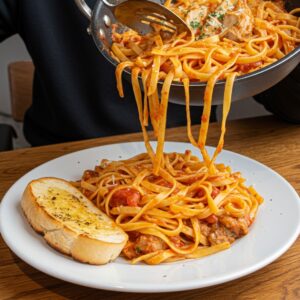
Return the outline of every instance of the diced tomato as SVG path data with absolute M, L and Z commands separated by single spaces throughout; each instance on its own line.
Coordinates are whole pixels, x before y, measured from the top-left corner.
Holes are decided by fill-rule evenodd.
M 185 150 L 185 155 L 187 156 L 191 154 L 191 150 Z
M 93 193 L 94 192 L 84 189 L 83 188 L 82 192 L 88 199 Z
M 202 115 L 201 120 L 201 121 L 205 123 L 206 121 L 207 123 L 208 119 L 206 115 Z
M 172 188 L 173 186 L 173 184 L 167 181 L 160 176 L 156 176 L 152 175 L 147 178 L 149 181 L 150 182 L 155 184 L 158 185 L 165 187 Z
M 166 62 L 161 65 L 161 71 L 166 72 L 164 73 L 169 73 L 169 72 L 172 68 L 172 63 L 168 61 Z
M 158 181 L 158 180 L 162 178 L 159 176 L 151 175 L 150 174 L 147 178 L 148 181 L 152 183 L 154 183 Z
M 184 244 L 181 240 L 179 236 L 174 236 L 172 237 L 172 236 L 168 238 L 174 243 L 174 245 L 178 248 L 183 247 L 184 245 Z
M 212 224 L 219 222 L 218 221 L 218 219 L 216 215 L 213 214 L 211 215 L 205 219 L 204 219 L 207 223 Z
M 204 190 L 202 189 L 201 189 L 196 193 L 196 197 L 198 198 L 202 198 L 205 194 Z
M 215 187 L 214 186 L 211 194 L 212 199 L 213 198 L 215 198 L 220 192 L 219 188 Z M 204 190 L 202 189 L 198 189 L 200 190 L 196 193 L 196 197 L 198 198 L 202 198 L 205 194 Z
M 163 179 L 161 180 L 160 180 L 155 184 L 157 184 L 164 187 L 172 188 L 173 186 L 173 184 Z
M 155 182 L 154 183 L 161 186 L 169 188 L 172 188 L 173 186 L 173 184 L 163 179 L 161 179 Z M 175 188 L 172 194 L 176 194 L 180 191 L 179 190 L 178 188 Z
M 220 192 L 219 188 L 215 187 L 214 186 L 211 194 L 212 199 L 213 198 L 215 198 Z
M 262 62 L 260 61 L 256 62 L 243 64 L 238 65 L 238 69 L 242 72 L 244 73 L 248 73 L 250 70 L 258 67 L 262 65 Z
M 131 43 L 132 42 L 138 42 L 142 40 L 142 37 L 137 35 L 130 38 Z
M 114 193 L 111 199 L 110 204 L 111 207 L 126 206 L 131 206 L 135 207 L 139 205 L 139 202 L 141 197 L 140 193 L 136 190 L 129 188 L 125 188 L 119 190 Z

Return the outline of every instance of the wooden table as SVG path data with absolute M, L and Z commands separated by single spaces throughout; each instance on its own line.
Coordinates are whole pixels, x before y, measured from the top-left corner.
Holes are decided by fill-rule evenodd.
M 252 274 L 237 280 L 213 287 L 183 292 L 159 294 L 128 294 L 97 290 L 72 284 L 53 278 L 38 271 L 22 261 L 11 252 L 0 236 L 0 299 L 103 299 L 206 299 L 300 299 L 300 243 L 299 239 L 284 255 L 268 266 Z M 300 126 L 287 124 L 270 117 L 258 118 L 229 122 L 225 148 L 251 157 L 267 165 L 285 177 L 295 188 L 299 193 L 300 189 Z M 21 176 L 33 168 L 48 160 L 73 151 L 90 147 L 119 142 L 141 140 L 141 134 L 132 134 L 84 141 L 0 153 L 0 199 L 11 185 Z M 167 140 L 180 141 L 187 141 L 185 128 L 167 130 Z M 219 124 L 213 124 L 210 129 L 208 144 L 216 145 L 219 133 Z M 198 128 L 194 127 L 195 133 Z

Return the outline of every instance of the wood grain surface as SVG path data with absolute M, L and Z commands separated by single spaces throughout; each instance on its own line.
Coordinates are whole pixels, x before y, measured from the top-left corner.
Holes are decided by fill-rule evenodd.
M 284 255 L 268 266 L 252 274 L 237 280 L 213 287 L 183 292 L 155 294 L 147 294 L 121 293 L 91 289 L 71 284 L 49 276 L 38 271 L 21 260 L 10 251 L 0 236 L 0 299 L 110 299 L 114 300 L 159 299 L 171 300 L 176 299 L 300 299 L 300 244 L 299 237 L 296 242 Z M 267 165 L 285 177 L 295 188 L 298 193 L 300 192 L 300 126 L 281 122 L 272 117 L 263 117 L 229 122 L 226 139 L 225 148 L 248 156 Z M 33 168 L 51 159 L 73 151 L 101 145 L 122 142 L 143 140 L 140 134 L 131 134 L 62 144 L 0 153 L 0 200 L 11 185 L 20 177 Z M 167 140 L 174 141 L 187 141 L 185 127 L 167 130 Z M 208 145 L 216 145 L 219 134 L 219 124 L 214 124 L 210 127 Z M 198 128 L 193 127 L 195 134 Z

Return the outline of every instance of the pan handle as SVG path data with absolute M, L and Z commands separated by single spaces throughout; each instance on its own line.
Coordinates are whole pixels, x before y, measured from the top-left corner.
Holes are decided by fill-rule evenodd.
M 74 0 L 76 4 L 82 13 L 90 20 L 91 20 L 92 12 L 91 8 L 86 4 L 85 0 Z

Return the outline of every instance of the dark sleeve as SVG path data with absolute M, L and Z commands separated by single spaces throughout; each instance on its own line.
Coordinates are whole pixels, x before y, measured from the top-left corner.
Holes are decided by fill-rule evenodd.
M 300 65 L 298 65 L 288 76 L 276 85 L 268 90 L 258 95 L 254 96 L 255 100 L 263 105 L 269 111 L 279 118 L 288 122 L 300 124 Z
M 17 33 L 17 0 L 0 0 L 0 42 L 9 37 Z

